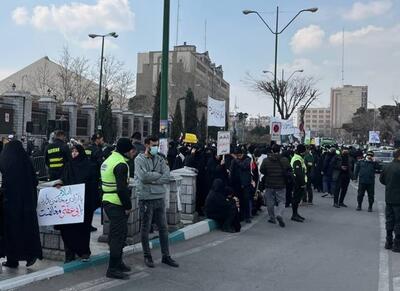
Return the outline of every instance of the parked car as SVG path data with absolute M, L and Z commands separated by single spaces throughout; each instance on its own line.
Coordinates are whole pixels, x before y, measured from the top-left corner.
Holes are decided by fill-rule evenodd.
M 393 150 L 377 150 L 379 151 L 374 151 L 374 157 L 377 162 L 378 162 L 380 167 L 379 172 L 381 172 L 385 166 L 391 162 L 392 162 L 393 158 Z

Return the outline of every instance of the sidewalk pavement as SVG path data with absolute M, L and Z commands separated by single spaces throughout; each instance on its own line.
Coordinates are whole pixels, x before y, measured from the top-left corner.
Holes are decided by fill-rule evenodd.
M 34 266 L 27 268 L 22 264 L 18 269 L 11 269 L 3 267 L 0 277 L 0 290 L 8 290 L 25 286 L 34 282 L 49 279 L 53 277 L 62 275 L 66 273 L 91 267 L 92 266 L 107 263 L 109 256 L 108 245 L 97 241 L 98 237 L 102 234 L 102 227 L 100 221 L 100 215 L 96 214 L 94 218 L 93 225 L 98 228 L 98 232 L 93 232 L 91 236 L 91 248 L 92 254 L 90 262 L 75 261 L 67 264 L 57 261 L 46 260 L 38 261 Z M 197 223 L 185 227 L 170 234 L 169 237 L 170 243 L 175 243 L 197 237 L 216 229 L 217 225 L 213 220 L 206 219 Z M 124 250 L 124 254 L 127 255 L 142 251 L 142 247 L 139 242 L 138 244 L 127 246 Z M 158 238 L 150 241 L 150 248 L 158 248 L 160 245 Z

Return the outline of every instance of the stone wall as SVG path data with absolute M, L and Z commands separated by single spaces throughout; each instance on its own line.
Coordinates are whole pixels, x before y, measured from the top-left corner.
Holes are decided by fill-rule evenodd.
M 181 220 L 188 220 L 193 222 L 195 219 L 196 192 L 196 185 L 197 173 L 195 169 L 186 167 L 181 169 L 170 172 L 174 175 L 182 177 L 181 191 L 180 193 L 182 209 L 181 216 Z

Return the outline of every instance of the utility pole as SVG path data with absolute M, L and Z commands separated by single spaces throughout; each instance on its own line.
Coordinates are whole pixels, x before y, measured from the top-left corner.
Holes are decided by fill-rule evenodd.
M 160 108 L 160 138 L 168 138 L 168 76 L 169 54 L 169 38 L 170 16 L 170 0 L 164 0 L 164 8 L 163 31 L 163 40 L 161 76 L 161 85 Z

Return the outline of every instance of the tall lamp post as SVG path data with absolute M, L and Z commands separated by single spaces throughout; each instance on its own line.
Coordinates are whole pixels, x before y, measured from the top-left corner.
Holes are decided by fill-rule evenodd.
M 277 7 L 276 16 L 276 24 L 275 31 L 273 31 L 266 21 L 264 19 L 259 13 L 259 12 L 252 10 L 243 10 L 243 14 L 246 15 L 252 14 L 256 14 L 267 27 L 271 33 L 275 35 L 275 56 L 274 77 L 274 83 L 275 89 L 276 91 L 277 85 L 277 75 L 278 43 L 278 36 L 283 33 L 286 29 L 301 13 L 305 12 L 309 12 L 314 13 L 318 11 L 318 8 L 312 8 L 300 10 L 289 22 L 283 29 L 279 31 L 279 6 Z M 274 101 L 273 114 L 274 118 L 276 115 L 276 105 L 279 101 L 279 96 L 276 96 L 276 100 Z
M 161 71 L 161 85 L 160 108 L 160 137 L 164 139 L 168 137 L 168 81 L 169 49 L 169 39 L 170 17 L 170 0 L 164 0 L 163 30 L 162 56 Z
M 103 66 L 104 54 L 104 41 L 105 37 L 112 37 L 117 38 L 118 36 L 119 35 L 115 32 L 113 32 L 103 35 L 93 34 L 89 34 L 88 36 L 93 39 L 99 37 L 103 38 L 102 39 L 101 59 L 100 70 L 99 90 L 98 102 L 97 111 L 97 125 L 98 130 L 101 130 L 102 128 L 100 121 L 100 105 L 101 101 L 102 83 Z

